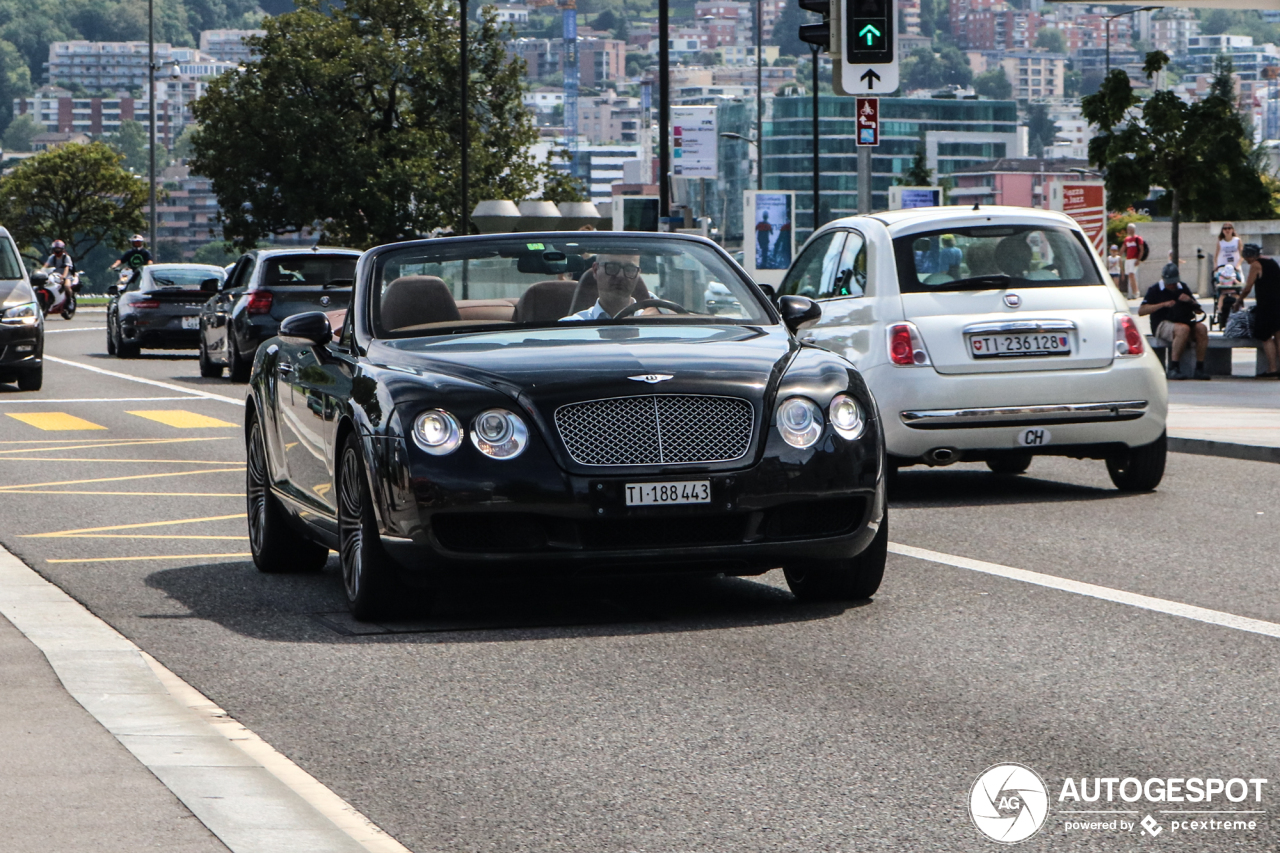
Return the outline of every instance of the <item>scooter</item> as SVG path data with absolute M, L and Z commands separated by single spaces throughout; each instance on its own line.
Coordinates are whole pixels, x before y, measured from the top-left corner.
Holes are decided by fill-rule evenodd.
M 73 319 L 77 306 L 76 294 L 80 289 L 79 277 L 73 274 L 69 280 L 57 272 L 38 272 L 32 275 L 32 282 L 36 290 L 37 299 L 46 318 L 50 313 L 58 313 L 66 320 Z

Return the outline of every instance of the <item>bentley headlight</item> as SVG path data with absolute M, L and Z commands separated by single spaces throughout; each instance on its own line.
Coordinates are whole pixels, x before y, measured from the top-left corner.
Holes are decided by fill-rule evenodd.
M 1 324 L 14 326 L 33 326 L 38 323 L 40 314 L 38 305 L 34 302 L 20 304 L 4 310 L 3 315 L 0 319 Z
M 504 409 L 490 409 L 480 413 L 473 421 L 470 436 L 472 443 L 485 455 L 499 459 L 511 459 L 520 455 L 528 444 L 528 431 L 522 419 L 514 413 Z
M 792 397 L 783 401 L 779 406 L 777 412 L 777 427 L 783 438 L 789 445 L 801 449 L 810 447 L 818 441 L 823 429 L 823 415 L 819 407 L 811 401 L 802 397 Z
M 842 394 L 836 396 L 832 401 L 828 410 L 831 423 L 838 434 L 847 439 L 854 440 L 861 436 L 865 427 L 865 423 L 861 409 L 857 402 L 850 396 Z
M 421 414 L 414 420 L 413 433 L 415 443 L 424 451 L 433 455 L 446 455 L 456 450 L 462 441 L 462 429 L 457 419 L 449 412 L 439 409 L 432 409 Z

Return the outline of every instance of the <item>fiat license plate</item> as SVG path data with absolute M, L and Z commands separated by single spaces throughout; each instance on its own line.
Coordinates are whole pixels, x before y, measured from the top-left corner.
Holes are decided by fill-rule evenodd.
M 200 317 L 181 317 L 181 328 L 184 330 L 198 330 L 200 326 Z
M 626 484 L 626 506 L 655 505 L 693 504 L 710 503 L 710 480 L 700 480 L 698 481 L 681 481 Z
M 976 334 L 967 336 L 970 353 L 975 359 L 994 358 L 1058 356 L 1069 356 L 1071 352 L 1070 336 L 1055 332 L 1040 332 L 1036 333 L 1001 334 Z

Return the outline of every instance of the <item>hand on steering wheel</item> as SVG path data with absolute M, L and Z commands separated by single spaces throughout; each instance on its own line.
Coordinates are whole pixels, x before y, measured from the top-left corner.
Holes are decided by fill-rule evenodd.
M 680 304 L 662 299 L 651 298 L 639 301 L 628 306 L 614 316 L 614 320 L 629 317 L 646 308 L 665 308 L 680 314 L 689 314 L 690 312 Z

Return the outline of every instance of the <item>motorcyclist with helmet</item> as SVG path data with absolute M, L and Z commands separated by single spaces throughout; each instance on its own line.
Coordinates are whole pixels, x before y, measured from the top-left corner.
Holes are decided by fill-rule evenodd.
M 66 251 L 65 243 L 61 240 L 54 240 L 51 245 L 51 253 L 46 260 L 42 268 L 45 272 L 56 273 L 58 277 L 58 292 L 51 294 L 53 305 L 62 302 L 63 289 L 73 289 L 78 282 L 78 275 L 75 264 L 71 256 Z
M 130 238 L 131 248 L 112 264 L 110 269 L 114 270 L 123 266 L 134 272 L 128 284 L 134 284 L 140 279 L 142 267 L 153 264 L 151 253 L 143 248 L 145 240 L 140 234 L 135 234 Z

